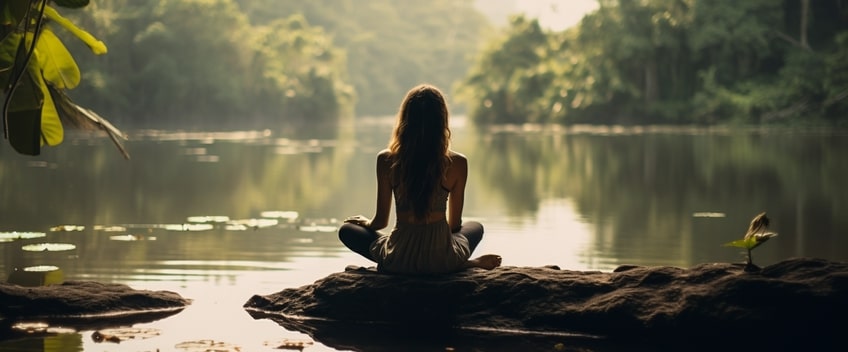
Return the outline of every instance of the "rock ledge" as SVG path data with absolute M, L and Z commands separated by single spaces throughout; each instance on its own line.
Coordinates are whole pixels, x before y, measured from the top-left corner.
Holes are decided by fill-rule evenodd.
M 283 325 L 308 333 L 318 340 L 319 329 L 331 321 L 334 326 L 354 325 L 363 323 L 395 325 L 530 331 L 541 333 L 566 333 L 585 334 L 604 338 L 649 341 L 725 341 L 769 341 L 776 345 L 786 342 L 810 341 L 826 344 L 837 340 L 845 326 L 842 322 L 848 315 L 848 264 L 812 258 L 793 258 L 752 272 L 744 270 L 744 265 L 727 263 L 702 264 L 689 268 L 668 267 L 622 266 L 612 272 L 560 270 L 556 267 L 503 267 L 488 271 L 476 269 L 439 277 L 394 276 L 378 273 L 371 268 L 349 268 L 302 287 L 285 289 L 277 293 L 252 296 L 243 307 L 256 318 L 271 318 Z
M 189 305 L 190 301 L 173 292 L 163 291 L 136 290 L 126 285 L 88 281 L 69 281 L 61 284 L 33 287 L 28 287 L 5 283 L 0 283 L 0 322 L 7 323 L 24 320 L 66 321 L 91 322 L 98 320 L 106 320 L 117 323 L 123 320 L 131 322 L 137 320 L 148 321 L 177 313 Z

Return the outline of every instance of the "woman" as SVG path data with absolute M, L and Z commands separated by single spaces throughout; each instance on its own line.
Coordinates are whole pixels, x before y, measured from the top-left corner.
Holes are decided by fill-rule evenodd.
M 450 134 L 447 106 L 443 95 L 435 86 L 421 85 L 410 90 L 400 106 L 396 124 L 388 148 L 377 155 L 376 167 L 377 179 L 377 206 L 373 220 L 360 215 L 347 218 L 339 231 L 340 240 L 350 249 L 377 263 L 379 270 L 392 273 L 415 274 L 436 274 L 453 272 L 470 267 L 492 269 L 501 265 L 501 256 L 487 255 L 469 260 L 471 254 L 482 239 L 483 227 L 479 222 L 461 222 L 468 167 L 466 156 L 449 149 Z M 387 226 L 393 196 L 396 204 L 396 225 L 389 236 L 378 232 Z

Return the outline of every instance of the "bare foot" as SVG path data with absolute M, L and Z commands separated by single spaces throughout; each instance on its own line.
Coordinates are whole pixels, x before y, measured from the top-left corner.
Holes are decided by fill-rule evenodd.
M 501 256 L 492 254 L 486 254 L 488 255 L 483 255 L 477 258 L 468 260 L 466 263 L 466 268 L 473 268 L 471 267 L 481 268 L 486 270 L 490 270 L 500 266 L 502 261 Z

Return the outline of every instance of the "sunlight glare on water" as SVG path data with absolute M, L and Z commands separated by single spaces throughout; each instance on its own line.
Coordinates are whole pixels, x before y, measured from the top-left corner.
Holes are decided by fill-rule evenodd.
M 202 261 L 190 263 L 178 261 L 168 261 L 157 264 L 182 266 L 187 264 L 212 267 L 233 266 L 233 270 L 209 271 L 196 276 L 179 269 L 166 270 L 156 274 L 171 277 L 152 280 L 144 273 L 129 277 L 126 282 L 129 286 L 140 289 L 175 291 L 184 297 L 192 299 L 192 303 L 183 311 L 173 316 L 155 322 L 133 325 L 137 328 L 154 328 L 161 332 L 156 338 L 123 341 L 118 345 L 103 342 L 99 343 L 89 338 L 94 331 L 83 331 L 83 351 L 171 351 L 173 346 L 190 341 L 212 340 L 227 343 L 239 347 L 241 351 L 270 351 L 269 346 L 284 340 L 312 342 L 311 338 L 303 333 L 287 331 L 269 319 L 254 320 L 241 306 L 254 294 L 270 294 L 286 288 L 296 287 L 312 283 L 318 278 L 344 269 L 353 259 L 349 253 L 340 253 L 340 257 L 332 258 L 301 257 L 284 263 L 259 263 L 247 262 L 225 263 L 213 261 L 206 263 Z M 316 344 L 309 347 L 308 351 L 336 351 L 330 348 Z M 255 270 L 261 266 L 268 270 Z M 175 287 L 174 282 L 183 282 Z M 252 267 L 246 270 L 239 269 Z
M 566 199 L 554 199 L 542 202 L 535 217 L 531 218 L 514 218 L 510 217 L 479 219 L 485 226 L 486 234 L 475 254 L 496 253 L 502 255 L 504 266 L 534 266 L 557 265 L 563 269 L 580 270 L 598 267 L 597 259 L 592 254 L 591 226 L 582 219 L 574 212 L 573 205 Z

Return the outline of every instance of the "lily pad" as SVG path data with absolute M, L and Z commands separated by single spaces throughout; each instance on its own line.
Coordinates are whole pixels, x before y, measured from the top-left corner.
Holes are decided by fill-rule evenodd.
M 96 225 L 95 227 L 94 225 L 94 230 L 108 232 L 123 232 L 127 231 L 127 228 L 123 226 L 112 226 Z
M 27 239 L 31 239 L 45 237 L 47 233 L 41 232 L 0 232 L 0 241 L 7 240 Z
M 196 341 L 188 341 L 179 343 L 175 345 L 175 348 L 189 352 L 205 352 L 209 351 L 224 352 L 242 352 L 242 347 L 230 343 L 211 340 L 198 340 Z
M 60 225 L 50 228 L 51 233 L 52 232 L 68 232 L 83 231 L 85 228 L 85 226 L 77 225 Z
M 25 251 L 34 252 L 45 252 L 43 251 L 52 252 L 67 251 L 76 249 L 76 245 L 67 243 L 38 243 L 36 244 L 31 244 L 22 246 L 21 249 Z
M 109 239 L 115 241 L 125 241 L 129 242 L 134 241 L 153 241 L 158 238 L 155 236 L 149 236 L 129 234 L 119 235 L 110 236 Z
M 11 328 L 15 330 L 27 332 L 28 333 L 45 332 L 49 326 L 49 324 L 42 322 L 23 322 L 14 324 Z
M 23 268 L 22 270 L 26 272 L 49 272 L 59 270 L 59 267 L 50 265 L 39 265 L 37 266 L 31 266 Z
M 51 326 L 47 323 L 43 322 L 19 322 L 12 325 L 10 329 L 33 334 L 47 333 L 50 334 L 71 334 L 77 331 L 74 329 L 63 327 Z
M 34 287 L 54 284 L 58 284 L 64 281 L 64 272 L 58 267 L 50 265 L 40 265 L 38 266 L 32 266 L 17 270 L 12 271 L 9 276 L 7 282 L 21 286 Z
M 228 221 L 231 219 L 227 216 L 191 216 L 186 219 L 190 223 L 223 223 Z
M 205 231 L 214 229 L 214 225 L 205 223 L 198 224 L 196 223 L 188 223 L 184 224 L 167 224 L 163 226 L 166 230 L 175 231 L 187 231 L 191 232 L 198 231 Z

